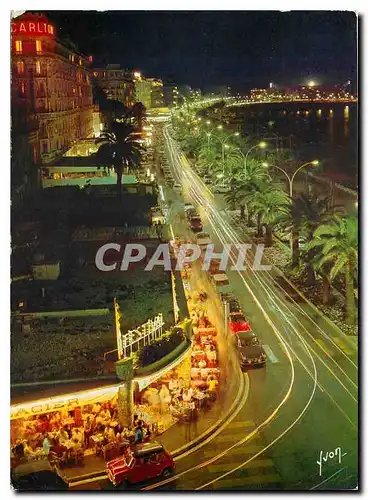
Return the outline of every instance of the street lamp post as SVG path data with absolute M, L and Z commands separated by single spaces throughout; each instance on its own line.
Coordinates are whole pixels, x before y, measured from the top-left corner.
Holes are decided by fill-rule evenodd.
M 319 160 L 314 160 L 305 163 L 298 167 L 291 177 L 290 176 L 284 169 L 275 165 L 270 165 L 267 163 L 263 163 L 263 165 L 267 167 L 271 167 L 275 168 L 279 170 L 287 177 L 289 184 L 289 194 L 291 202 L 292 204 L 293 198 L 293 184 L 295 177 L 300 170 L 305 167 L 309 165 L 313 165 L 315 166 L 319 164 Z M 293 234 L 291 234 L 290 243 L 291 250 L 293 250 Z
M 314 160 L 305 163 L 298 167 L 291 177 L 289 175 L 284 169 L 275 165 L 270 165 L 267 163 L 263 163 L 263 165 L 267 167 L 268 166 L 275 168 L 281 171 L 287 177 L 289 184 L 289 194 L 291 201 L 293 198 L 293 184 L 296 174 L 303 168 L 309 165 L 313 165 L 315 166 L 319 164 L 319 160 Z
M 254 149 L 258 147 L 262 149 L 266 148 L 267 144 L 263 141 L 261 141 L 261 142 L 251 147 L 247 152 L 245 156 L 244 165 L 245 175 L 245 179 L 247 175 L 247 159 L 250 152 Z
M 216 135 L 214 135 L 220 142 L 221 143 L 222 163 L 223 171 L 223 175 L 224 177 L 225 163 L 225 151 L 226 143 L 229 138 L 233 136 L 237 136 L 236 137 L 240 135 L 239 132 L 235 132 L 230 134 L 223 139 Z M 209 147 L 211 135 L 212 136 L 213 135 L 211 131 L 206 134 L 208 139 L 208 145 Z M 218 124 L 217 129 L 222 131 L 223 127 L 223 126 Z M 210 124 L 210 122 L 206 122 L 206 124 Z
M 222 158 L 223 174 L 224 176 L 225 164 L 225 149 L 226 143 L 229 138 L 233 136 L 238 136 L 240 135 L 239 132 L 234 132 L 236 133 L 232 133 L 225 137 L 224 141 L 220 139 L 222 147 Z

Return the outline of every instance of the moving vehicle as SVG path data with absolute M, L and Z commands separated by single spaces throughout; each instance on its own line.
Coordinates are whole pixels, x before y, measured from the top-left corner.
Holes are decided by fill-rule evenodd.
M 204 232 L 201 232 L 196 235 L 196 240 L 197 244 L 201 247 L 206 247 L 207 245 L 212 243 L 211 240 L 210 236 L 208 233 Z
M 254 366 L 265 366 L 266 360 L 266 355 L 262 346 L 259 340 L 253 331 L 240 331 L 233 337 L 235 338 L 238 355 L 240 363 L 242 369 L 247 368 Z
M 241 311 L 237 311 L 239 312 L 230 312 L 229 317 L 229 328 L 232 333 L 236 333 L 240 331 L 251 331 L 251 328 L 249 323 L 246 319 L 244 315 Z
M 213 188 L 214 193 L 228 193 L 231 189 L 229 185 L 218 185 Z
M 130 484 L 133 484 L 157 477 L 168 477 L 173 471 L 175 466 L 173 458 L 157 440 L 152 442 L 139 444 L 133 448 L 127 450 L 123 456 L 110 461 L 106 464 L 107 476 L 114 486 L 120 485 L 126 487 Z
M 198 216 L 190 218 L 189 224 L 190 222 L 190 227 L 193 232 L 201 232 L 203 229 L 203 225 L 201 220 L 199 216 Z
M 175 183 L 173 187 L 174 192 L 181 194 L 182 192 L 182 187 L 179 183 Z

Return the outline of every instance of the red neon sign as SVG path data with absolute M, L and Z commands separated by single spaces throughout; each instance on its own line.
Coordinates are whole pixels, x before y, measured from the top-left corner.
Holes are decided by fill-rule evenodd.
M 54 35 L 54 26 L 46 22 L 23 21 L 11 22 L 11 33 L 13 34 L 28 35 L 32 36 L 33 35 L 39 35 L 53 37 Z

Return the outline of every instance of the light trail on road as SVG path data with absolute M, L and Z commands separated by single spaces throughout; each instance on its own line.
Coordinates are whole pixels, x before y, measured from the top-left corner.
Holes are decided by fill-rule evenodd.
M 357 389 L 357 385 L 343 368 L 330 354 L 323 349 L 288 304 L 284 303 L 276 291 L 281 290 L 285 295 L 285 292 L 269 271 L 263 271 L 261 276 L 250 267 L 250 272 L 247 276 L 248 280 L 253 285 L 257 282 L 267 298 L 276 308 L 284 319 L 287 326 L 299 340 L 314 365 L 312 370 L 305 364 L 290 343 L 283 336 L 284 352 L 288 354 L 292 353 L 308 375 L 313 381 L 313 391 L 305 407 L 291 424 L 264 449 L 237 467 L 197 488 L 202 489 L 243 467 L 277 442 L 299 422 L 312 402 L 317 387 L 327 396 L 354 428 L 356 427 L 347 414 L 322 383 L 317 378 L 318 371 L 313 356 L 314 356 L 350 397 L 354 402 L 358 402 L 354 395 L 345 384 L 351 384 L 352 388 Z M 187 160 L 183 155 L 179 157 L 175 143 L 166 130 L 167 145 L 173 160 L 172 165 L 175 170 L 177 179 L 183 183 L 183 192 L 189 194 L 193 202 L 202 207 L 214 233 L 224 245 L 226 236 L 231 241 L 237 243 L 243 243 L 242 239 L 220 213 L 209 197 L 214 200 L 214 196 L 198 175 L 194 173 Z M 330 342 L 339 353 L 356 369 L 357 366 L 331 338 L 297 302 L 289 296 L 297 312 L 310 321 L 311 325 L 326 339 Z M 256 300 L 258 307 L 262 310 L 264 316 L 269 316 L 254 295 L 242 273 L 237 271 L 243 283 Z M 346 379 L 345 383 L 331 369 L 319 353 L 323 353 Z M 302 336 L 301 332 L 307 335 L 310 342 L 314 342 L 318 352 Z M 229 453 L 233 447 L 239 446 L 245 442 L 247 438 L 236 444 L 224 453 Z M 231 255 L 232 261 L 234 263 L 234 255 Z M 301 333 L 296 327 L 300 327 Z M 211 195 L 206 197 L 206 193 Z
M 262 311 L 266 320 L 270 325 L 284 347 L 284 351 L 287 355 L 291 366 L 291 375 L 290 384 L 287 392 L 284 397 L 269 416 L 249 434 L 244 438 L 235 443 L 230 447 L 209 460 L 189 469 L 186 470 L 170 479 L 151 486 L 144 489 L 153 489 L 173 481 L 182 476 L 191 472 L 207 466 L 218 460 L 227 454 L 235 448 L 240 446 L 254 437 L 261 429 L 270 424 L 282 407 L 288 400 L 293 389 L 295 378 L 295 370 L 293 361 L 290 352 L 291 350 L 294 354 L 309 373 L 310 372 L 302 361 L 292 348 L 288 344 L 256 297 L 253 293 L 248 284 L 244 281 L 245 285 Z M 304 339 L 301 339 L 305 349 L 309 356 L 313 365 L 314 377 L 314 385 L 310 397 L 302 410 L 293 422 L 275 439 L 258 453 L 254 455 L 245 462 L 248 463 L 256 458 L 269 448 L 294 427 L 302 417 L 307 410 L 313 399 L 317 385 L 317 370 L 314 360 L 309 351 Z M 211 484 L 217 480 L 225 476 L 223 475 L 207 484 Z M 232 471 L 225 474 L 229 475 Z M 204 486 L 197 489 L 203 489 Z
M 169 134 L 167 129 L 164 134 L 171 147 L 169 148 L 171 157 L 176 168 L 176 174 L 179 179 L 182 179 L 183 175 L 187 177 L 188 182 L 189 192 L 195 197 L 198 204 L 203 206 L 208 216 L 208 210 L 211 210 L 212 214 L 217 215 L 217 208 L 205 197 L 204 197 L 202 192 L 196 192 L 195 187 L 199 184 L 204 191 L 210 194 L 212 198 L 214 198 L 213 194 L 198 175 L 194 173 L 188 161 L 182 152 L 177 152 L 175 157 L 174 149 L 178 150 L 177 146 Z M 324 338 L 334 346 L 346 360 L 356 368 L 358 366 L 346 354 L 323 330 L 306 311 L 303 310 L 291 296 L 287 293 L 296 308 L 305 316 L 309 319 L 318 330 Z M 339 370 L 344 372 L 346 376 L 357 389 L 357 386 L 349 377 L 338 363 L 326 352 L 325 354 L 335 363 Z M 280 285 L 268 271 L 265 271 L 270 279 L 276 287 L 286 293 Z M 229 224 L 227 230 L 233 233 L 232 236 L 236 239 L 238 243 L 245 243 L 236 234 L 231 226 Z M 314 339 L 306 329 L 307 333 L 317 345 L 319 350 L 323 350 Z M 185 168 L 183 169 L 180 159 L 184 162 Z M 288 308 L 291 314 L 296 318 L 293 312 Z M 206 205 L 209 209 L 206 211 Z M 220 223 L 223 221 L 220 217 Z M 286 307 L 283 302 L 283 307 Z M 250 270 L 252 270 L 250 265 Z

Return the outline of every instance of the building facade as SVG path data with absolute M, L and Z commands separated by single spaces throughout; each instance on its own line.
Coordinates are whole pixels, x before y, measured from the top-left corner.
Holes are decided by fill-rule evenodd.
M 144 105 L 146 109 L 152 108 L 152 101 L 151 96 L 152 88 L 152 84 L 150 80 L 142 77 L 141 73 L 137 71 L 134 71 L 133 74 L 134 81 L 135 97 L 136 102 L 140 102 Z
M 172 83 L 164 83 L 163 88 L 164 100 L 165 106 L 170 107 L 177 107 L 178 105 L 178 89 L 176 85 Z
M 11 92 L 12 114 L 12 144 L 15 149 L 20 133 L 28 137 L 31 153 L 30 161 L 37 163 L 48 163 L 59 156 L 79 139 L 93 136 L 93 108 L 91 75 L 89 69 L 92 59 L 77 52 L 74 47 L 65 44 L 56 38 L 56 28 L 43 15 L 25 14 L 13 20 L 11 27 L 12 43 L 11 69 L 12 73 Z
M 162 80 L 153 78 L 150 78 L 149 80 L 151 84 L 151 107 L 154 108 L 159 108 L 164 107 L 164 101 L 163 84 Z
M 106 93 L 108 98 L 122 102 L 125 106 L 130 107 L 134 104 L 135 101 L 133 76 L 131 72 L 121 68 L 119 64 L 110 64 L 103 68 L 96 68 L 93 70 L 93 74 L 99 87 Z

